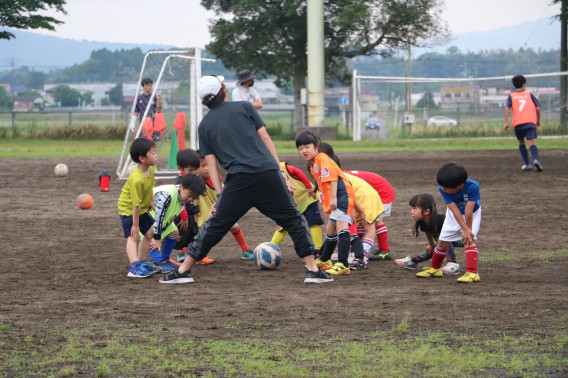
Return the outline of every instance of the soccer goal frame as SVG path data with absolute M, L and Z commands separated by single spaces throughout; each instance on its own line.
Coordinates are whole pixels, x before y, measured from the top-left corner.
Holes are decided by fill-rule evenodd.
M 430 78 L 408 77 L 369 76 L 358 75 L 357 70 L 354 70 L 352 77 L 352 114 L 353 136 L 353 141 L 358 141 L 362 140 L 362 121 L 361 117 L 362 109 L 362 100 L 361 83 L 379 83 L 390 84 L 388 83 L 413 85 L 414 84 L 437 83 L 467 83 L 478 82 L 497 81 L 501 80 L 510 84 L 513 75 L 492 77 L 470 78 Z M 526 79 L 533 78 L 542 78 L 559 76 L 568 76 L 568 71 L 561 72 L 532 74 L 527 74 L 523 75 Z
M 141 81 L 145 71 L 148 59 L 151 55 L 167 55 L 163 62 L 158 76 L 154 84 L 152 93 L 148 103 L 152 104 L 156 96 L 165 70 L 171 60 L 176 59 L 186 60 L 190 61 L 189 72 L 190 83 L 189 94 L 189 114 L 190 136 L 190 145 L 192 149 L 197 149 L 197 127 L 203 116 L 201 103 L 196 91 L 196 84 L 201 78 L 201 66 L 202 62 L 215 62 L 214 59 L 201 58 L 201 49 L 196 48 L 191 50 L 177 50 L 164 51 L 160 50 L 150 51 L 145 54 L 138 81 L 135 94 L 130 113 L 131 117 L 134 112 L 141 88 Z M 121 179 L 127 179 L 129 172 L 129 166 L 132 162 L 129 152 L 129 142 L 132 131 L 127 127 L 123 146 L 117 170 L 117 176 Z M 164 179 L 176 177 L 179 173 L 177 170 L 167 169 L 160 169 L 155 172 L 155 179 Z M 138 122 L 134 138 L 139 137 L 142 133 L 144 118 L 145 120 L 151 107 L 150 105 L 146 107 L 143 117 L 136 122 Z

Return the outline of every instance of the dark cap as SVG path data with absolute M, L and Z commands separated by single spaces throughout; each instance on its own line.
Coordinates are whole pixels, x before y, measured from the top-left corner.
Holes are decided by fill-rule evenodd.
M 254 79 L 254 75 L 252 74 L 250 70 L 244 70 L 238 73 L 238 78 L 237 85 L 241 85 L 241 84 L 253 79 Z

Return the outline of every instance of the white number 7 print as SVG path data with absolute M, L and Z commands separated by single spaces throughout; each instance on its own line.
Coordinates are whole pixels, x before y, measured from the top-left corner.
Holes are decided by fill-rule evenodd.
M 520 104 L 519 111 L 522 112 L 525 105 L 527 101 L 528 100 L 522 99 L 518 99 L 518 100 Z

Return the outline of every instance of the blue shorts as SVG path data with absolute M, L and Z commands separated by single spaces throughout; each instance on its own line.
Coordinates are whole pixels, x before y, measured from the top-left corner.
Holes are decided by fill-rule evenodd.
M 147 212 L 140 215 L 139 218 L 139 223 L 140 231 L 144 236 L 152 226 L 153 227 L 154 222 L 154 218 Z M 124 237 L 126 238 L 130 237 L 132 229 L 133 221 L 133 216 L 128 216 L 120 215 L 122 225 L 124 232 Z
M 537 130 L 536 125 L 532 124 L 520 124 L 522 125 L 517 125 L 514 129 L 516 137 L 519 141 L 524 141 L 524 139 L 531 140 L 536 139 L 537 137 Z
M 319 202 L 314 202 L 308 206 L 302 215 L 306 218 L 309 227 L 316 225 L 323 225 L 324 223 L 320 213 L 319 206 Z

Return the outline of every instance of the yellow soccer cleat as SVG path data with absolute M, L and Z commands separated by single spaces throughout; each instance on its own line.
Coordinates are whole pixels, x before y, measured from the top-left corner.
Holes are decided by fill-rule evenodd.
M 317 267 L 321 269 L 323 271 L 325 271 L 331 268 L 332 266 L 332 262 L 331 260 L 323 261 L 319 258 L 317 258 L 315 262 Z
M 335 276 L 350 275 L 350 268 L 342 263 L 340 262 L 336 262 L 333 266 L 326 270 L 326 273 L 330 274 L 331 276 Z
M 480 277 L 479 274 L 470 272 L 466 272 L 464 275 L 457 279 L 458 282 L 465 283 L 469 283 L 478 282 L 480 281 Z
M 416 274 L 417 277 L 425 278 L 438 277 L 442 277 L 443 275 L 443 271 L 442 273 L 441 269 L 432 268 L 430 267 Z

